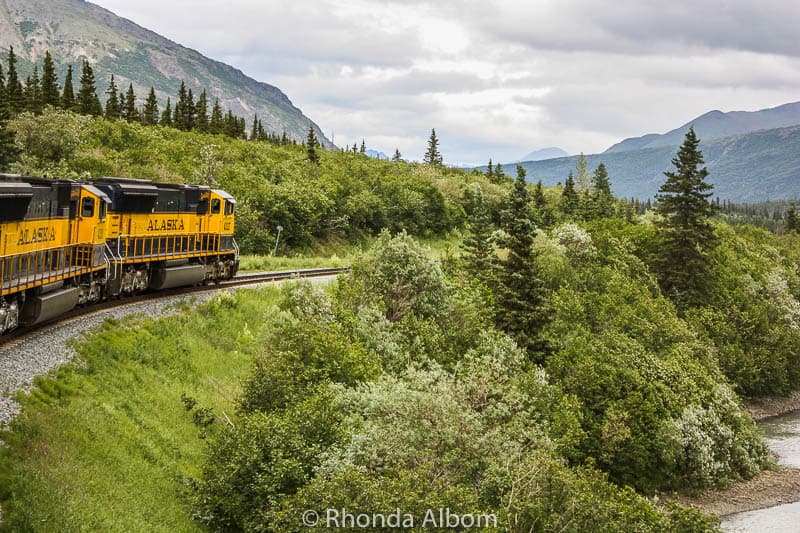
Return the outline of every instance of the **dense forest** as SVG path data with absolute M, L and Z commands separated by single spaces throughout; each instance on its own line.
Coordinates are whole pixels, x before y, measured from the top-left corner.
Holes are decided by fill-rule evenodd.
M 237 239 L 248 252 L 269 251 L 277 226 L 284 227 L 283 252 L 302 250 L 328 238 L 356 242 L 372 236 L 374 244 L 354 261 L 351 272 L 327 291 L 302 284 L 287 288 L 277 309 L 253 333 L 246 324 L 215 331 L 210 342 L 231 342 L 255 360 L 231 421 L 211 417 L 203 424 L 209 452 L 201 474 L 191 481 L 195 518 L 216 530 L 297 531 L 302 510 L 332 507 L 359 510 L 444 507 L 463 512 L 493 512 L 501 517 L 500 528 L 516 531 L 585 531 L 598 526 L 607 531 L 704 531 L 716 528 L 714 519 L 676 505 L 660 505 L 649 496 L 675 490 L 698 490 L 752 477 L 768 465 L 767 449 L 751 419 L 740 406 L 741 398 L 788 393 L 800 387 L 800 253 L 797 214 L 790 204 L 778 234 L 749 224 L 729 225 L 724 217 L 758 215 L 761 210 L 716 203 L 704 166 L 700 141 L 690 129 L 653 203 L 614 198 L 605 165 L 589 170 L 583 161 L 559 188 L 530 184 L 522 166 L 511 176 L 498 163 L 481 173 L 443 167 L 434 130 L 424 164 L 373 160 L 356 150 L 318 150 L 312 132 L 303 143 L 257 142 L 213 132 L 166 124 L 149 125 L 115 116 L 86 116 L 56 104 L 4 114 L 1 143 L 11 170 L 28 174 L 69 177 L 112 175 L 217 185 L 237 196 Z M 246 297 L 222 296 L 193 319 L 211 325 L 213 316 L 245 317 Z M 414 240 L 414 236 L 458 235 L 461 249 L 438 263 Z M 129 357 L 148 359 L 135 346 L 147 346 L 157 332 L 132 330 L 122 333 Z M 98 354 L 115 351 L 118 337 L 96 339 Z M 3 85 L 7 103 L 13 82 L 9 69 Z

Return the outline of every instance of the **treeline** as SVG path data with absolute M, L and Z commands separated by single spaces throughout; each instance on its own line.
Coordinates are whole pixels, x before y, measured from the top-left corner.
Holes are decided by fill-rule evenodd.
M 230 109 L 223 111 L 218 98 L 214 98 L 212 103 L 205 87 L 196 98 L 191 88 L 187 88 L 183 80 L 174 102 L 169 96 L 163 110 L 159 105 L 155 90 L 152 86 L 143 104 L 136 94 L 132 82 L 126 89 L 118 86 L 113 73 L 106 88 L 104 102 L 99 98 L 94 70 L 87 60 L 82 61 L 77 92 L 75 88 L 73 66 L 69 65 L 63 82 L 59 83 L 53 59 L 49 51 L 45 52 L 40 72 L 38 63 L 34 65 L 32 73 L 22 83 L 17 68 L 18 61 L 14 49 L 10 47 L 6 58 L 7 71 L 0 62 L 0 120 L 6 120 L 24 112 L 40 114 L 47 105 L 89 116 L 102 116 L 110 120 L 124 120 L 128 122 L 173 127 L 182 131 L 194 131 L 257 141 L 267 141 L 277 144 L 297 144 L 296 139 L 290 139 L 285 130 L 280 134 L 267 130 L 257 115 L 253 117 L 251 128 L 248 133 L 246 118 L 235 115 Z

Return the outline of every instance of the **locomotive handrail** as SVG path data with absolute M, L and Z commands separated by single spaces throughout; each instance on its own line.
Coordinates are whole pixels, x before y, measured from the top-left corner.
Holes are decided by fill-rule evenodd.
M 120 234 L 117 238 L 116 250 L 113 250 L 116 262 L 134 262 L 149 258 L 184 258 L 223 253 L 221 246 L 223 234 L 208 232 L 184 233 L 168 233 L 156 235 L 136 235 Z M 235 248 L 233 253 L 238 253 Z
M 34 287 L 85 274 L 93 271 L 92 251 L 94 243 L 78 243 L 2 256 L 0 256 L 0 297 Z

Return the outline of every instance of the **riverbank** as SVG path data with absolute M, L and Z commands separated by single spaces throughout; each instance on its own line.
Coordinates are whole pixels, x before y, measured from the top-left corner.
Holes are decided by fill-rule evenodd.
M 800 501 L 800 469 L 789 466 L 780 466 L 773 470 L 764 471 L 753 479 L 737 483 L 726 489 L 711 489 L 695 497 L 681 496 L 673 498 L 680 503 L 697 508 L 709 513 L 714 513 L 722 517 L 733 514 L 767 508 Z M 755 421 L 761 422 L 792 413 L 800 410 L 800 391 L 796 391 L 787 397 L 766 397 L 748 401 L 744 407 Z
M 738 513 L 771 507 L 778 505 L 800 501 L 800 469 L 780 467 L 773 471 L 764 471 L 753 479 L 737 483 L 726 489 L 719 490 L 713 489 L 694 497 L 684 496 L 679 496 L 673 499 L 682 504 L 700 509 L 708 513 L 715 513 L 721 517 Z
M 744 404 L 746 409 L 755 421 L 760 421 L 790 413 L 796 411 L 800 411 L 800 391 L 794 391 L 789 396 L 783 397 L 765 397 L 750 400 Z

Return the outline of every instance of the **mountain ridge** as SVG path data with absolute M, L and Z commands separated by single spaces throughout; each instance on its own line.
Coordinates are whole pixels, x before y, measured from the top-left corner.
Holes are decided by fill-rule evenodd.
M 68 64 L 76 70 L 75 84 L 80 72 L 80 63 L 84 58 L 90 61 L 96 74 L 98 93 L 101 97 L 108 79 L 113 73 L 120 88 L 132 82 L 141 103 L 152 85 L 163 109 L 167 96 L 174 100 L 182 79 L 197 95 L 204 88 L 208 90 L 210 98 L 219 97 L 222 106 L 251 121 L 256 113 L 267 129 L 279 134 L 284 130 L 300 143 L 312 126 L 325 148 L 336 148 L 317 124 L 303 114 L 278 87 L 251 78 L 238 69 L 204 55 L 95 4 L 81 0 L 0 0 L 0 49 L 13 45 L 20 60 L 19 71 L 24 74 L 32 68 L 32 62 L 40 62 L 46 50 L 51 51 L 62 80 Z
M 800 124 L 790 127 L 756 131 L 708 141 L 701 138 L 700 148 L 710 173 L 708 179 L 714 186 L 713 194 L 721 198 L 739 202 L 749 202 L 800 198 Z M 649 198 L 655 194 L 665 179 L 663 172 L 671 170 L 677 148 L 670 146 L 585 155 L 590 170 L 594 170 L 601 161 L 607 166 L 614 194 L 621 197 Z M 570 171 L 574 172 L 578 156 L 520 163 L 527 171 L 528 181 L 534 182 L 540 179 L 548 186 L 563 183 Z
M 675 147 L 679 146 L 689 128 L 693 126 L 699 138 L 709 141 L 752 132 L 792 126 L 800 124 L 800 102 L 792 102 L 769 108 L 753 111 L 735 111 L 723 112 L 719 110 L 709 111 L 687 122 L 679 127 L 662 134 L 651 133 L 641 136 L 624 139 L 608 148 L 602 153 L 611 153 L 635 150 L 646 148 L 655 148 L 668 146 Z

